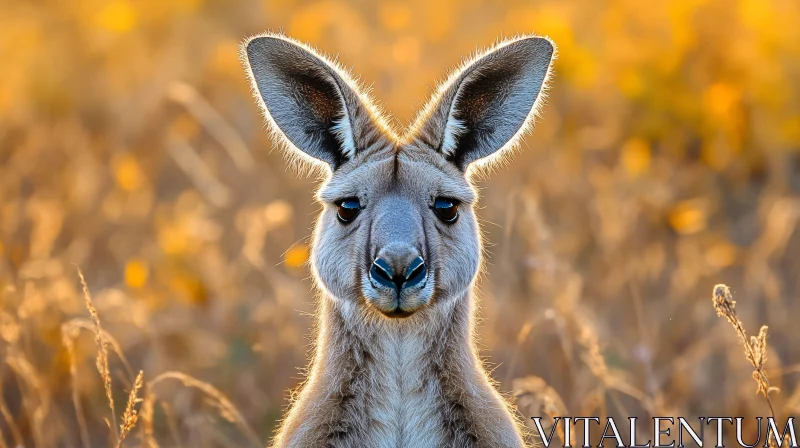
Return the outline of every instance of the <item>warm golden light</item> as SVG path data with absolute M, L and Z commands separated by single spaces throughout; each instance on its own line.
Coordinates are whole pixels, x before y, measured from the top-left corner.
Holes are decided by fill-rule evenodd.
M 11 0 L 0 8 L 0 347 L 6 367 L 0 371 L 0 446 L 157 446 L 266 445 L 305 364 L 315 298 L 309 274 L 310 232 L 320 207 L 314 202 L 315 176 L 299 177 L 263 124 L 237 53 L 246 36 L 279 31 L 332 57 L 367 89 L 392 132 L 402 137 L 439 84 L 467 56 L 521 33 L 548 36 L 559 47 L 547 95 L 534 124 L 481 178 L 478 214 L 487 247 L 485 272 L 480 275 L 480 339 L 502 392 L 517 392 L 522 416 L 571 411 L 572 415 L 719 415 L 729 410 L 749 419 L 770 414 L 764 396 L 780 417 L 800 414 L 800 334 L 796 328 L 800 310 L 800 47 L 800 3 L 795 0 L 545 1 L 430 0 L 357 2 L 334 0 L 215 1 L 209 0 Z M 718 297 L 737 299 L 736 312 L 722 313 L 737 330 L 717 318 L 707 296 L 719 282 L 729 285 Z M 753 353 L 743 357 L 740 337 Z M 75 266 L 86 276 L 85 293 Z M 757 339 L 748 345 L 744 327 Z

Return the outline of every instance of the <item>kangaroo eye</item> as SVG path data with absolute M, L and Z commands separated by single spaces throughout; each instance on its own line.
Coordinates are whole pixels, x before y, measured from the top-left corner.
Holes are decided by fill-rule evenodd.
M 457 200 L 439 197 L 434 200 L 434 211 L 441 220 L 447 223 L 454 223 L 458 218 L 458 207 L 459 203 Z
M 359 200 L 356 198 L 349 198 L 338 201 L 337 206 L 337 217 L 339 221 L 346 224 L 352 221 L 359 214 L 361 207 Z

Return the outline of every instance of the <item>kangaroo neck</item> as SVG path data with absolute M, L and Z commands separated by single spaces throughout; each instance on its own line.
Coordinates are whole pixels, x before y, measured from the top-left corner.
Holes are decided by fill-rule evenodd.
M 462 399 L 463 391 L 475 388 L 479 370 L 472 348 L 470 320 L 470 297 L 466 296 L 435 308 L 425 309 L 405 319 L 392 319 L 381 316 L 354 315 L 347 307 L 325 306 L 319 348 L 320 364 L 328 367 L 322 375 L 329 383 L 328 392 L 339 396 L 338 412 L 342 422 L 353 421 L 348 437 L 378 448 L 393 440 L 391 446 L 449 446 L 469 432 L 470 418 Z M 355 424 L 355 420 L 371 422 L 369 425 Z M 449 428 L 440 423 L 447 419 L 452 423 Z

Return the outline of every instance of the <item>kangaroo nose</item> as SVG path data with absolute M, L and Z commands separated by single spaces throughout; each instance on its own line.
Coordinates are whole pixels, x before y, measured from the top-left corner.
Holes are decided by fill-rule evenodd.
M 424 260 L 419 256 L 414 257 L 410 262 L 404 262 L 408 257 L 399 257 L 388 254 L 384 254 L 376 259 L 373 263 L 370 270 L 370 277 L 377 283 L 387 287 L 396 289 L 398 292 L 405 288 L 409 288 L 420 284 L 425 280 L 427 272 Z

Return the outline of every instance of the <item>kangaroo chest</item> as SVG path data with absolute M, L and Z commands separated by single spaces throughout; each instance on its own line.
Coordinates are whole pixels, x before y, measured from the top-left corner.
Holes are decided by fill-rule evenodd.
M 439 447 L 444 445 L 441 410 L 443 403 L 442 391 L 438 380 L 431 372 L 431 346 L 434 342 L 417 335 L 392 334 L 380 341 L 365 372 L 367 376 L 364 389 L 360 392 L 364 394 L 365 414 L 364 431 L 366 446 L 391 448 L 408 447 Z

